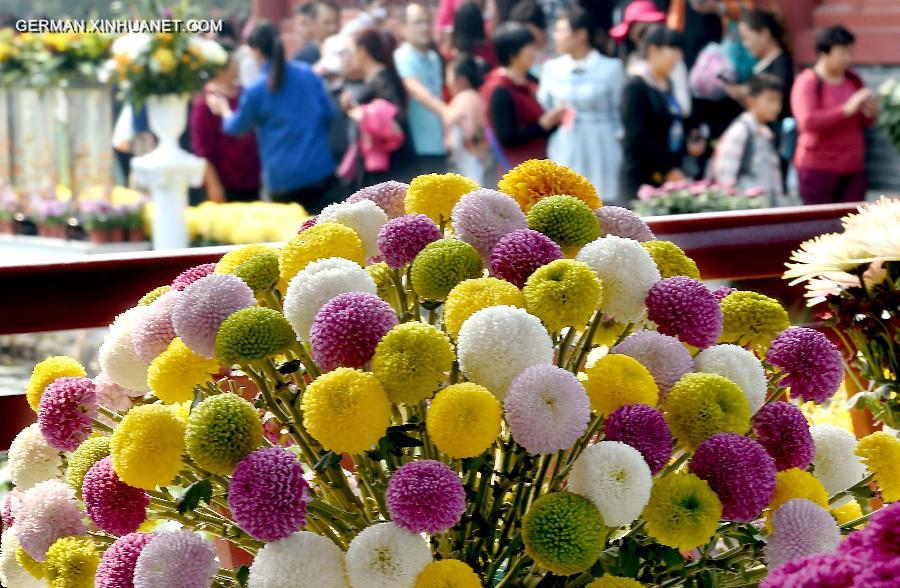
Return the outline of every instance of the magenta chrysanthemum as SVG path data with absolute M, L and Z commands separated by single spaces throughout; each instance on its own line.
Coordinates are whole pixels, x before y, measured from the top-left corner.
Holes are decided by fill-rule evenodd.
M 839 387 L 843 379 L 843 368 L 840 350 L 819 331 L 802 327 L 790 327 L 779 334 L 773 341 L 766 355 L 766 359 L 772 364 L 783 369 L 786 375 L 779 382 L 780 387 L 790 387 L 791 394 L 805 401 L 812 401 L 819 404 L 832 397 Z
M 57 379 L 45 388 L 38 409 L 38 423 L 42 434 L 49 445 L 59 450 L 74 451 L 91 433 L 91 419 L 96 417 L 98 404 L 96 389 L 92 379 L 77 377 L 64 377 Z
M 378 234 L 377 245 L 389 267 L 397 269 L 411 263 L 422 249 L 428 244 L 440 239 L 442 235 L 438 226 L 427 216 L 423 214 L 410 214 L 393 218 L 383 225 Z
M 95 588 L 134 588 L 133 576 L 138 557 L 145 546 L 155 537 L 148 533 L 131 533 L 117 539 L 114 543 L 107 548 L 102 557 L 95 576 Z
M 840 530 L 831 514 L 819 505 L 807 499 L 792 499 L 777 509 L 772 516 L 772 533 L 765 548 L 765 558 L 770 570 L 775 570 L 791 560 L 814 554 L 832 552 L 836 549 L 841 537 Z
M 213 273 L 215 269 L 215 263 L 209 263 L 192 267 L 184 271 L 175 278 L 172 283 L 172 289 L 178 291 L 182 291 L 188 286 L 201 278 Z
M 420 460 L 410 462 L 395 471 L 389 482 L 386 494 L 388 509 L 393 522 L 415 533 L 427 532 L 432 534 L 445 532 L 460 520 L 466 508 L 465 491 L 456 473 L 449 466 L 434 460 Z
M 21 490 L 15 488 L 7 493 L 3 501 L 2 512 L 0 512 L 3 526 L 5 528 L 11 527 L 14 523 L 17 510 L 19 507 L 23 493 Z
M 38 562 L 43 562 L 48 548 L 59 538 L 69 535 L 81 535 L 87 532 L 87 528 L 82 519 L 84 514 L 79 508 L 72 487 L 60 480 L 49 480 L 39 483 L 23 493 L 17 514 L 15 526 L 16 536 L 22 548 Z
M 301 225 L 296 234 L 302 233 L 316 224 L 318 219 L 318 215 L 313 215 L 304 221 Z
M 490 271 L 493 276 L 509 281 L 521 289 L 530 275 L 538 268 L 562 257 L 562 252 L 559 246 L 550 238 L 536 231 L 529 229 L 519 229 L 504 236 L 499 240 L 490 255 Z
M 138 556 L 134 573 L 134 588 L 160 588 L 164 587 L 191 588 L 208 588 L 218 567 L 215 560 L 216 552 L 212 544 L 198 534 L 190 531 L 179 531 L 155 534 Z
M 645 221 L 628 209 L 616 206 L 604 206 L 593 211 L 600 222 L 602 235 L 612 235 L 632 239 L 639 242 L 649 241 L 655 239 L 654 234 Z
M 853 557 L 868 559 L 895 559 L 900 560 L 900 502 L 895 502 L 884 507 L 872 515 L 866 527 L 850 534 L 839 547 L 839 551 Z
M 265 541 L 274 541 L 288 536 L 304 527 L 306 519 L 306 505 L 312 498 L 308 484 L 303 476 L 303 469 L 295 455 L 280 447 L 271 447 L 257 450 L 249 454 L 236 466 L 229 489 L 228 502 L 233 518 L 242 529 L 255 538 Z
M 612 348 L 610 352 L 627 355 L 635 359 L 648 369 L 660 389 L 661 400 L 671 387 L 685 374 L 693 371 L 693 361 L 687 349 L 675 338 L 652 330 L 642 329 L 628 336 L 620 343 Z
M 661 411 L 644 404 L 632 404 L 621 407 L 610 414 L 604 424 L 605 440 L 624 442 L 639 451 L 649 466 L 652 474 L 658 473 L 668 462 L 672 454 L 674 441 L 670 430 Z
M 256 305 L 256 299 L 252 291 L 242 279 L 230 274 L 210 274 L 192 283 L 185 288 L 172 313 L 172 322 L 176 333 L 187 347 L 199 355 L 208 358 L 215 358 L 215 339 L 219 328 L 226 318 L 236 311 Z
M 753 430 L 758 441 L 774 460 L 778 471 L 792 468 L 807 469 L 815 455 L 815 445 L 811 436 L 808 422 L 800 409 L 788 402 L 777 402 L 762 406 L 753 419 Z
M 708 482 L 721 501 L 723 508 L 722 519 L 741 522 L 747 522 L 757 519 L 774 495 L 776 476 L 776 471 L 774 461 L 760 444 L 746 437 L 732 433 L 718 433 L 708 438 L 700 444 L 690 462 L 690 471 Z
M 862 571 L 866 564 L 849 558 L 833 554 L 817 554 L 790 561 L 768 575 L 760 584 L 760 588 L 849 588 L 857 586 L 853 581 Z
M 661 280 L 651 288 L 646 300 L 648 311 L 648 318 L 656 323 L 661 333 L 677 337 L 681 341 L 700 348 L 704 348 L 714 344 L 721 334 L 723 317 L 719 303 L 709 290 L 700 281 L 684 276 L 677 276 Z
M 376 204 L 387 214 L 389 218 L 395 218 L 404 214 L 405 210 L 405 200 L 408 184 L 395 181 L 389 181 L 362 188 L 347 198 L 345 202 L 354 203 L 363 200 L 371 200 Z
M 172 313 L 182 292 L 175 290 L 171 290 L 152 303 L 148 311 L 137 320 L 131 331 L 132 344 L 135 352 L 142 361 L 149 363 L 166 348 L 176 335 L 172 322 Z
M 552 365 L 536 365 L 525 369 L 512 382 L 507 390 L 504 405 L 507 420 L 513 439 L 531 454 L 547 454 L 570 448 L 586 430 L 590 419 L 590 400 L 583 386 L 571 372 Z
M 713 295 L 719 302 L 730 294 L 737 291 L 737 289 L 732 287 L 726 286 L 720 286 L 711 291 Z
M 146 519 L 146 509 L 150 502 L 149 497 L 143 490 L 130 486 L 121 481 L 112 468 L 110 456 L 95 463 L 85 475 L 82 487 L 82 494 L 88 516 L 101 529 L 115 535 L 123 535 L 134 532 Z
M 499 191 L 488 189 L 479 189 L 462 196 L 451 213 L 453 230 L 460 239 L 474 246 L 485 259 L 489 258 L 496 244 L 503 236 L 516 230 L 528 228 L 528 224 L 524 212 L 513 198 Z
M 310 330 L 310 340 L 313 358 L 323 370 L 329 371 L 339 367 L 362 368 L 370 361 L 380 340 L 398 321 L 397 316 L 388 304 L 375 295 L 359 292 L 347 292 L 334 297 L 317 312 Z

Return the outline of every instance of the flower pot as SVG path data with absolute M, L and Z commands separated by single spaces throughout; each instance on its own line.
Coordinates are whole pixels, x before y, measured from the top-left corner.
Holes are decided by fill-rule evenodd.
M 86 230 L 90 242 L 96 244 L 100 244 L 109 242 L 109 234 L 107 229 L 101 228 L 94 229 Z
M 146 235 L 143 227 L 133 227 L 128 229 L 128 241 L 133 242 L 142 242 L 146 240 Z
M 0 221 L 0 233 L 9 234 L 13 234 L 13 221 L 4 219 Z
M 153 151 L 168 154 L 180 151 L 178 141 L 185 129 L 187 122 L 187 106 L 189 97 L 184 95 L 166 94 L 168 95 L 152 96 L 148 97 L 146 103 L 149 126 L 158 139 L 158 147 Z
M 109 229 L 109 241 L 113 243 L 119 243 L 125 241 L 125 227 L 114 227 Z

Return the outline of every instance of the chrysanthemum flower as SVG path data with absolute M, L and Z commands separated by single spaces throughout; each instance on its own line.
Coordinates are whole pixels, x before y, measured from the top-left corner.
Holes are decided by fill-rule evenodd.
M 411 181 L 407 190 L 404 204 L 406 213 L 419 213 L 427 215 L 437 224 L 450 222 L 452 210 L 463 195 L 479 189 L 478 184 L 470 179 L 457 174 L 448 173 L 446 174 L 427 174 L 418 176 Z
M 142 392 L 148 391 L 146 380 L 148 364 L 141 359 L 136 353 L 132 342 L 132 330 L 137 322 L 150 310 L 148 306 L 138 306 L 128 310 L 116 317 L 107 334 L 98 352 L 98 362 L 102 371 L 115 383 L 127 389 Z
M 43 588 L 47 585 L 40 579 L 35 577 L 16 561 L 16 554 L 20 549 L 16 536 L 15 530 L 7 527 L 3 531 L 0 541 L 0 581 L 4 586 L 20 588 Z
M 504 193 L 488 189 L 480 189 L 463 196 L 453 209 L 451 215 L 453 229 L 458 238 L 474 246 L 485 260 L 489 258 L 494 247 L 503 236 L 513 231 L 526 228 L 527 222 L 525 215 L 515 200 Z
M 34 579 L 39 579 L 41 588 L 46 588 L 46 562 L 39 562 L 32 558 L 17 542 L 17 547 L 14 554 L 14 559 L 18 566 Z M 16 531 L 10 530 L 14 533 Z
M 157 398 L 168 404 L 173 404 L 193 400 L 195 396 L 195 387 L 209 381 L 212 374 L 218 372 L 218 362 L 213 359 L 208 359 L 197 354 L 186 345 L 180 338 L 175 338 L 169 345 L 166 350 L 157 356 L 150 364 L 147 374 L 147 384 Z
M 333 542 L 321 535 L 307 531 L 299 531 L 283 539 L 265 544 L 257 553 L 250 568 L 248 584 L 249 588 L 349 588 L 346 578 L 344 554 Z
M 568 491 L 587 497 L 600 512 L 607 527 L 616 527 L 628 524 L 638 518 L 649 500 L 652 481 L 649 467 L 638 450 L 627 444 L 616 441 L 601 441 L 586 448 L 576 460 L 568 476 Z
M 430 397 L 439 387 L 452 367 L 455 356 L 451 342 L 447 336 L 434 326 L 416 321 L 411 321 L 394 327 L 379 341 L 372 359 L 372 371 L 379 380 L 393 402 L 413 404 Z
M 866 474 L 866 468 L 861 459 L 856 453 L 858 442 L 855 436 L 847 430 L 837 426 L 828 424 L 819 424 L 810 427 L 810 433 L 815 444 L 815 456 L 813 460 L 813 472 L 816 478 L 820 480 L 830 495 L 847 489 L 854 485 L 864 478 Z
M 593 565 L 604 548 L 608 531 L 601 514 L 591 501 L 584 497 L 570 492 L 557 492 L 542 496 L 531 505 L 522 522 L 522 538 L 526 553 L 540 566 L 558 575 L 569 575 L 587 570 Z
M 384 261 L 366 266 L 365 271 L 371 278 L 374 282 L 376 286 L 376 292 L 379 297 L 385 300 L 389 300 L 394 294 L 394 285 L 391 278 L 389 268 Z
M 807 469 L 815 454 L 815 445 L 811 437 L 809 423 L 799 408 L 787 402 L 775 402 L 762 407 L 753 419 L 753 431 L 756 438 L 774 460 L 778 471 L 792 468 Z
M 644 585 L 633 579 L 604 574 L 604 575 L 596 579 L 586 586 L 586 588 L 642 588 Z M 605 207 L 598 210 L 603 210 L 608 207 Z
M 401 268 L 412 262 L 422 249 L 429 244 L 441 239 L 442 235 L 438 226 L 427 216 L 423 214 L 411 214 L 397 217 L 384 224 L 377 236 L 377 246 L 389 267 L 396 269 Z
M 408 463 L 396 470 L 390 478 L 385 496 L 391 519 L 396 524 L 414 533 L 426 532 L 430 534 L 442 533 L 456 524 L 461 518 L 466 509 L 466 498 L 465 491 L 456 473 L 447 465 L 434 460 L 417 460 Z
M 346 552 L 346 564 L 350 586 L 364 586 L 368 588 L 414 588 L 418 576 L 432 560 L 431 551 L 427 542 L 420 536 L 400 527 L 393 523 L 387 522 L 368 526 L 352 540 Z
M 648 252 L 636 241 L 614 236 L 606 236 L 589 243 L 582 248 L 576 259 L 587 263 L 599 277 L 604 289 L 603 312 L 611 318 L 623 323 L 639 322 L 644 317 L 646 310 L 645 301 L 652 286 L 661 279 L 660 273 Z
M 723 316 L 723 325 L 720 341 L 751 347 L 758 351 L 765 351 L 776 336 L 789 326 L 789 317 L 783 307 L 775 299 L 754 292 L 737 290 L 720 300 L 720 305 Z
M 20 490 L 25 491 L 43 481 L 61 478 L 63 461 L 60 452 L 48 444 L 41 432 L 38 424 L 35 423 L 21 430 L 12 441 L 7 454 L 7 464 L 11 482 Z
M 218 361 L 225 365 L 258 361 L 284 352 L 296 338 L 292 327 L 282 313 L 274 309 L 257 307 L 250 307 L 233 312 L 221 325 L 215 340 L 215 350 Z
M 861 439 L 856 450 L 856 454 L 861 457 L 867 469 L 874 474 L 876 482 L 885 501 L 890 502 L 900 500 L 900 439 L 884 431 L 877 431 Z
M 151 491 L 157 486 L 165 486 L 172 482 L 182 467 L 182 456 L 185 446 L 184 440 L 185 424 L 169 407 L 157 404 L 137 406 L 127 413 L 113 432 L 110 445 L 113 468 L 121 480 L 129 485 Z
M 256 300 L 252 290 L 238 277 L 228 274 L 211 274 L 193 283 L 184 290 L 172 313 L 172 322 L 176 333 L 183 343 L 198 355 L 208 358 L 215 358 L 215 339 L 221 325 L 232 313 L 242 309 L 255 306 Z
M 114 543 L 107 548 L 102 557 L 95 576 L 95 588 L 134 588 L 133 578 L 134 570 L 138 558 L 141 552 L 154 536 L 148 533 L 131 533 L 117 539 Z
M 845 496 L 836 501 L 834 505 L 828 505 L 831 507 L 829 511 L 840 526 L 863 516 L 863 513 L 860 504 L 854 499 L 848 496 Z
M 419 575 L 416 581 L 415 588 L 481 588 L 482 584 L 480 578 L 469 565 L 461 561 L 453 559 L 445 559 L 429 563 Z
M 345 202 L 352 203 L 362 200 L 370 200 L 374 202 L 392 219 L 405 214 L 404 203 L 409 184 L 394 181 L 389 181 L 362 188 L 347 198 Z
M 658 473 L 668 462 L 672 454 L 674 441 L 662 412 L 645 404 L 629 404 L 618 409 L 609 414 L 604 423 L 605 438 L 610 441 L 618 441 L 628 444 L 639 451 L 648 465 L 652 474 Z
M 528 312 L 540 318 L 550 332 L 559 332 L 564 326 L 583 327 L 588 321 L 600 304 L 602 293 L 602 286 L 596 275 L 585 263 L 568 259 L 559 259 L 539 268 L 529 277 L 523 290 Z
M 574 196 L 561 194 L 546 197 L 535 204 L 528 212 L 528 228 L 542 233 L 549 237 L 561 247 L 578 247 L 594 240 L 600 236 L 600 228 L 599 221 L 589 206 Z
M 86 372 L 83 366 L 76 360 L 65 356 L 51 356 L 35 365 L 26 388 L 25 394 L 29 405 L 36 414 L 44 389 L 59 377 L 86 377 Z
M 594 186 L 583 176 L 564 166 L 547 159 L 543 160 L 530 160 L 523 162 L 506 173 L 498 184 L 499 190 L 514 197 L 524 211 L 528 212 L 532 206 L 545 197 L 560 194 L 570 195 L 582 201 L 592 210 L 601 208 L 601 201 Z
M 505 416 L 514 440 L 531 454 L 547 454 L 570 448 L 586 431 L 590 418 L 590 401 L 583 386 L 571 372 L 552 365 L 536 365 L 526 369 L 514 379 L 504 400 Z
M 235 394 L 223 393 L 206 398 L 191 411 L 185 434 L 186 450 L 191 459 L 202 468 L 213 473 L 224 475 L 231 474 L 239 461 L 263 443 L 263 428 L 258 412 L 248 401 Z
M 604 206 L 593 211 L 600 222 L 602 236 L 612 235 L 630 239 L 640 242 L 646 242 L 656 238 L 645 221 L 628 209 L 616 206 Z
M 336 223 L 323 223 L 314 226 L 293 238 L 282 248 L 279 254 L 281 273 L 278 289 L 283 292 L 292 278 L 309 264 L 316 260 L 333 257 L 341 257 L 357 263 L 361 266 L 365 264 L 365 253 L 362 242 L 356 232 L 346 226 Z
M 806 499 L 792 499 L 776 510 L 772 517 L 773 531 L 765 547 L 765 558 L 770 571 L 774 571 L 789 561 L 813 554 L 832 552 L 836 549 L 841 537 L 840 531 L 833 517 L 822 507 Z
M 44 390 L 38 410 L 38 424 L 49 445 L 59 450 L 74 451 L 92 432 L 91 419 L 96 417 L 98 404 L 96 390 L 94 384 L 90 379 L 82 377 L 65 377 L 57 379 Z
M 159 286 L 150 291 L 140 298 L 138 302 L 138 305 L 148 306 L 166 293 L 173 290 L 172 285 L 168 284 L 167 285 Z
M 188 286 L 201 278 L 211 274 L 215 271 L 216 263 L 208 263 L 189 268 L 178 275 L 173 281 L 171 286 L 173 290 L 182 291 Z
M 278 249 L 274 247 L 262 244 L 248 244 L 228 252 L 223 255 L 215 265 L 215 273 L 224 274 L 235 274 L 237 268 L 247 261 L 260 254 L 278 254 Z
M 585 371 L 584 385 L 591 402 L 592 409 L 599 414 L 608 415 L 622 406 L 639 403 L 656 406 L 659 398 L 658 388 L 648 369 L 634 358 L 621 354 L 606 354 Z
M 134 588 L 158 588 L 166 586 L 177 586 L 181 588 L 207 588 L 211 583 L 213 576 L 218 568 L 215 558 L 216 554 L 213 544 L 196 533 L 187 530 L 156 534 L 141 551 L 137 559 L 134 572 Z
M 272 290 L 276 285 L 280 276 L 278 257 L 277 251 L 271 251 L 257 254 L 240 264 L 233 273 L 245 282 L 257 296 L 261 295 Z
M 149 503 L 149 497 L 143 490 L 132 487 L 122 482 L 113 470 L 110 457 L 105 457 L 93 465 L 84 477 L 83 486 L 83 499 L 88 516 L 101 529 L 115 535 L 123 535 L 134 532 L 146 520 L 147 514 L 146 509 Z
M 824 508 L 828 508 L 829 495 L 820 481 L 809 472 L 796 468 L 792 468 L 777 472 L 775 490 L 771 501 L 768 507 L 769 511 L 774 512 L 789 500 L 799 498 L 807 499 Z
M 670 241 L 654 240 L 643 242 L 642 246 L 648 251 L 656 264 L 663 279 L 678 276 L 686 276 L 696 280 L 700 280 L 700 273 L 695 262 L 685 254 L 683 250 L 674 243 Z
M 466 280 L 455 286 L 449 293 L 445 302 L 443 316 L 445 328 L 450 336 L 456 338 L 464 322 L 477 311 L 487 307 L 503 305 L 524 308 L 525 300 L 521 291 L 514 285 L 507 281 L 491 277 L 486 277 Z
M 558 245 L 549 238 L 539 232 L 528 229 L 518 229 L 507 234 L 500 238 L 491 253 L 490 260 L 490 273 L 519 287 L 523 287 L 529 276 L 538 268 L 554 260 L 562 258 L 562 252 Z
M 10 527 L 14 524 L 16 512 L 20 504 L 23 491 L 16 488 L 14 488 L 7 493 L 2 502 L 2 507 L 0 507 L 0 521 L 2 521 L 3 527 Z
M 97 393 L 97 398 L 100 405 L 111 410 L 124 413 L 132 407 L 132 399 L 143 396 L 145 392 L 130 390 L 125 388 L 114 382 L 106 373 L 102 371 L 93 379 Z
M 719 344 L 700 351 L 694 359 L 696 372 L 714 373 L 725 377 L 738 385 L 747 399 L 751 415 L 756 413 L 764 404 L 767 391 L 767 377 L 761 362 L 753 353 L 739 346 L 732 344 Z
M 428 434 L 439 450 L 454 458 L 459 459 L 476 456 L 484 452 L 499 435 L 501 426 L 501 407 L 496 398 L 485 388 L 473 383 L 461 383 L 449 386 L 438 392 L 430 404 L 426 419 L 426 426 Z
M 146 363 L 150 363 L 156 356 L 164 350 L 176 335 L 172 321 L 172 313 L 182 293 L 177 291 L 170 291 L 149 306 L 149 311 L 137 320 L 131 332 L 132 344 L 136 353 L 140 359 Z
M 49 588 L 94 588 L 94 576 L 100 561 L 100 553 L 93 541 L 87 537 L 62 537 L 53 543 L 47 551 L 46 562 L 47 583 Z
M 694 474 L 684 472 L 668 474 L 654 482 L 649 502 L 643 513 L 648 534 L 663 545 L 685 550 L 693 549 L 708 542 L 715 533 L 722 514 L 722 506 L 719 499 L 708 483 Z
M 323 370 L 328 371 L 340 367 L 362 368 L 371 360 L 380 341 L 398 322 L 397 316 L 389 305 L 375 295 L 361 292 L 347 292 L 334 297 L 319 310 L 314 319 L 310 331 L 311 355 Z
M 873 514 L 864 528 L 849 535 L 838 549 L 843 552 L 854 557 L 865 556 L 872 558 L 900 560 L 900 504 L 893 503 L 885 506 Z M 865 550 L 862 554 L 855 552 L 861 548 Z
M 685 375 L 671 390 L 665 401 L 665 414 L 666 420 L 675 437 L 689 449 L 695 448 L 704 440 L 716 433 L 727 432 L 742 434 L 750 428 L 749 406 L 740 388 L 733 382 L 717 374 L 694 373 Z
M 784 588 L 789 586 L 793 588 L 844 588 L 857 586 L 854 582 L 863 571 L 864 565 L 852 559 L 833 554 L 816 554 L 788 562 L 770 573 L 760 584 L 760 588 Z
M 492 306 L 478 311 L 469 317 L 460 329 L 457 344 L 457 353 L 460 370 L 469 380 L 485 387 L 502 400 L 510 383 L 524 369 L 533 365 L 553 363 L 553 346 L 549 335 L 538 318 L 519 308 L 508 306 Z
M 17 513 L 15 527 L 18 542 L 25 551 L 38 562 L 44 562 L 48 548 L 58 539 L 70 535 L 81 535 L 87 533 L 87 528 L 82 519 L 83 513 L 79 508 L 74 492 L 69 486 L 60 480 L 50 480 L 39 483 L 23 493 Z
M 320 376 L 309 385 L 302 399 L 303 425 L 315 439 L 327 449 L 337 452 L 360 453 L 370 448 L 385 434 L 391 418 L 391 407 L 389 398 L 376 377 L 370 373 L 348 368 L 339 368 Z
M 432 242 L 424 247 L 415 258 L 410 269 L 411 284 L 417 295 L 422 299 L 444 300 L 452 288 L 464 280 L 482 276 L 482 262 L 477 250 L 469 244 L 459 240 L 447 238 Z
M 646 300 L 649 319 L 657 323 L 659 332 L 676 337 L 681 341 L 700 348 L 704 348 L 714 344 L 721 334 L 722 326 L 722 312 L 718 302 L 705 285 L 697 280 L 684 276 L 675 276 L 658 281 L 650 290 Z
M 344 225 L 354 230 L 360 239 L 362 243 L 366 259 L 376 256 L 379 250 L 377 242 L 380 230 L 388 220 L 388 216 L 374 201 L 363 199 L 356 202 L 333 203 L 325 207 L 318 216 L 317 224 L 332 222 Z
M 766 354 L 766 359 L 772 364 L 783 369 L 786 375 L 778 382 L 780 387 L 789 387 L 792 395 L 800 398 L 804 401 L 812 401 L 819 404 L 832 397 L 841 385 L 844 373 L 841 352 L 822 332 L 802 327 L 790 327 L 781 332 L 772 342 Z
M 623 354 L 634 358 L 647 368 L 659 388 L 661 397 L 668 393 L 669 389 L 685 374 L 693 370 L 693 361 L 689 352 L 676 338 L 650 330 L 642 329 L 633 333 L 611 349 L 609 353 L 618 354 Z

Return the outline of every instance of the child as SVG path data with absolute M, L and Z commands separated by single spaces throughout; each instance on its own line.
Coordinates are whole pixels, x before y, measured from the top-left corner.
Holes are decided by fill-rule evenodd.
M 727 129 L 718 142 L 713 160 L 712 175 L 717 183 L 733 185 L 741 189 L 763 188 L 771 206 L 782 204 L 783 196 L 780 161 L 774 145 L 774 136 L 769 125 L 779 117 L 783 102 L 783 83 L 776 77 L 769 74 L 759 74 L 750 79 L 747 109 Z
M 478 60 L 470 54 L 459 54 L 448 63 L 446 75 L 447 85 L 452 98 L 445 112 L 445 139 L 449 154 L 449 161 L 452 171 L 468 177 L 483 186 L 490 164 L 490 152 L 485 137 L 486 120 L 485 107 L 478 91 L 483 81 L 482 68 Z

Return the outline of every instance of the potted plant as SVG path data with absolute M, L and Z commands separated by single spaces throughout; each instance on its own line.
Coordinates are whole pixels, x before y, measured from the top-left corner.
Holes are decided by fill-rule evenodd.
M 137 203 L 130 205 L 125 205 L 125 222 L 127 230 L 128 241 L 133 242 L 141 242 L 146 240 L 146 233 L 144 228 L 143 207 L 142 203 Z
M 710 181 L 705 180 L 696 182 L 686 181 L 668 182 L 659 187 L 645 185 L 640 188 L 637 199 L 633 204 L 635 212 L 642 216 L 650 216 L 693 213 L 760 208 L 765 206 L 764 190 L 757 188 L 741 191 L 733 186 L 716 184 Z
M 20 211 L 20 204 L 18 199 L 14 192 L 7 190 L 0 195 L 0 233 L 14 234 L 15 215 Z
M 96 244 L 106 243 L 110 241 L 109 229 L 110 221 L 111 203 L 101 200 L 84 200 L 79 203 L 79 219 L 90 241 Z
M 51 238 L 65 238 L 65 223 L 67 219 L 67 213 L 68 203 L 57 199 L 37 199 L 33 206 L 35 217 L 35 222 L 38 227 L 38 235 Z

